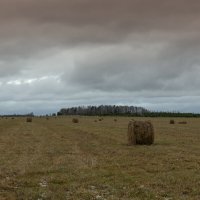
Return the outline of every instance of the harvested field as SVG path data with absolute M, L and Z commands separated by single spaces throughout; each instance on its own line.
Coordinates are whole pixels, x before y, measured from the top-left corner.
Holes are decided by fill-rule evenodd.
M 26 123 L 26 118 L 4 119 L 0 120 L 0 199 L 50 199 L 91 200 L 95 199 L 114 200 L 148 200 L 152 199 L 165 200 L 176 199 L 196 200 L 200 200 L 200 119 L 177 119 L 177 121 L 188 121 L 187 125 L 177 124 L 171 126 L 169 123 L 170 118 L 154 118 L 150 119 L 155 128 L 155 143 L 150 146 L 127 146 L 127 126 L 131 118 L 125 117 L 118 117 L 118 123 L 114 122 L 115 117 L 105 117 L 101 123 L 94 123 L 95 117 L 82 117 L 78 124 L 72 123 L 72 117 L 59 117 L 49 120 L 45 118 L 34 118 L 33 123 Z M 149 119 L 144 118 L 134 119 L 148 121 Z

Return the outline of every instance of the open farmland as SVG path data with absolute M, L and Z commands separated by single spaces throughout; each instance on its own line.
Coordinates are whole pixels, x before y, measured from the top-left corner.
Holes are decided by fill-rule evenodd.
M 27 123 L 25 118 L 5 119 L 0 119 L 0 200 L 9 199 L 9 200 L 20 199 L 64 199 L 75 200 L 82 199 L 117 200 L 140 199 L 144 200 L 151 199 L 175 200 L 180 199 L 185 199 L 200 200 L 200 119 L 175 119 L 176 122 L 181 121 L 187 121 L 187 124 L 169 124 L 170 118 L 155 118 L 151 119 L 155 129 L 155 144 L 150 146 L 127 146 L 127 127 L 128 123 L 131 118 L 125 117 L 105 117 L 100 122 L 98 117 L 78 117 L 79 123 L 72 123 L 72 117 L 60 117 L 56 118 L 33 118 L 32 123 Z M 138 120 L 148 120 L 140 118 Z

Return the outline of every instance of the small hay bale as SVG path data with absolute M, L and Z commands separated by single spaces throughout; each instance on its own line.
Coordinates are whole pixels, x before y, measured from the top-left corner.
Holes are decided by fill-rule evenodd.
M 100 121 L 102 121 L 101 117 L 99 120 Z
M 170 124 L 175 124 L 175 121 L 171 119 L 170 122 Z
M 27 117 L 26 120 L 26 122 L 32 122 L 32 118 L 31 117 Z
M 117 119 L 114 119 L 114 122 L 117 122 Z
M 179 122 L 179 124 L 187 124 L 187 122 L 186 121 L 183 121 Z
M 130 121 L 128 125 L 128 144 L 130 145 L 134 145 L 138 144 L 143 145 L 150 145 L 154 143 L 154 129 L 152 123 L 149 121 Z
M 79 120 L 77 118 L 73 118 L 72 121 L 74 123 L 79 123 Z

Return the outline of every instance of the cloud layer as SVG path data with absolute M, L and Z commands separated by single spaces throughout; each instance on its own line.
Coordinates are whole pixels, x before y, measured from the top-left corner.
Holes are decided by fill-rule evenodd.
M 198 0 L 178 0 L 162 2 L 158 0 L 69 0 L 45 0 L 41 1 L 29 0 L 0 0 L 0 90 L 0 113 L 21 113 L 34 111 L 36 113 L 54 112 L 61 108 L 75 105 L 102 104 L 126 104 L 142 106 L 155 110 L 174 110 L 200 112 L 199 93 L 198 87 L 200 83 L 200 60 L 199 56 L 200 48 L 200 4 Z

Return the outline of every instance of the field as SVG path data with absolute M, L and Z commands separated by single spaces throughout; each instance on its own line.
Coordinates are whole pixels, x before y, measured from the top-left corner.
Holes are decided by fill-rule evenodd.
M 200 200 L 200 119 L 175 119 L 175 121 L 181 121 L 185 120 L 189 124 L 179 124 L 169 125 L 169 118 L 155 118 L 151 119 L 155 129 L 155 144 L 150 146 L 127 146 L 127 124 L 131 118 L 123 117 L 104 117 L 103 121 L 99 121 L 97 117 L 79 117 L 79 124 L 72 123 L 72 117 L 66 117 L 52 118 L 48 119 L 44 118 L 34 118 L 32 123 L 27 123 L 25 118 L 5 119 L 0 119 L 0 200 L 29 199 L 39 200 L 48 199 L 90 200 L 94 199 L 103 200 L 146 200 L 150 199 L 171 200 L 185 200 L 189 199 L 196 200 Z

